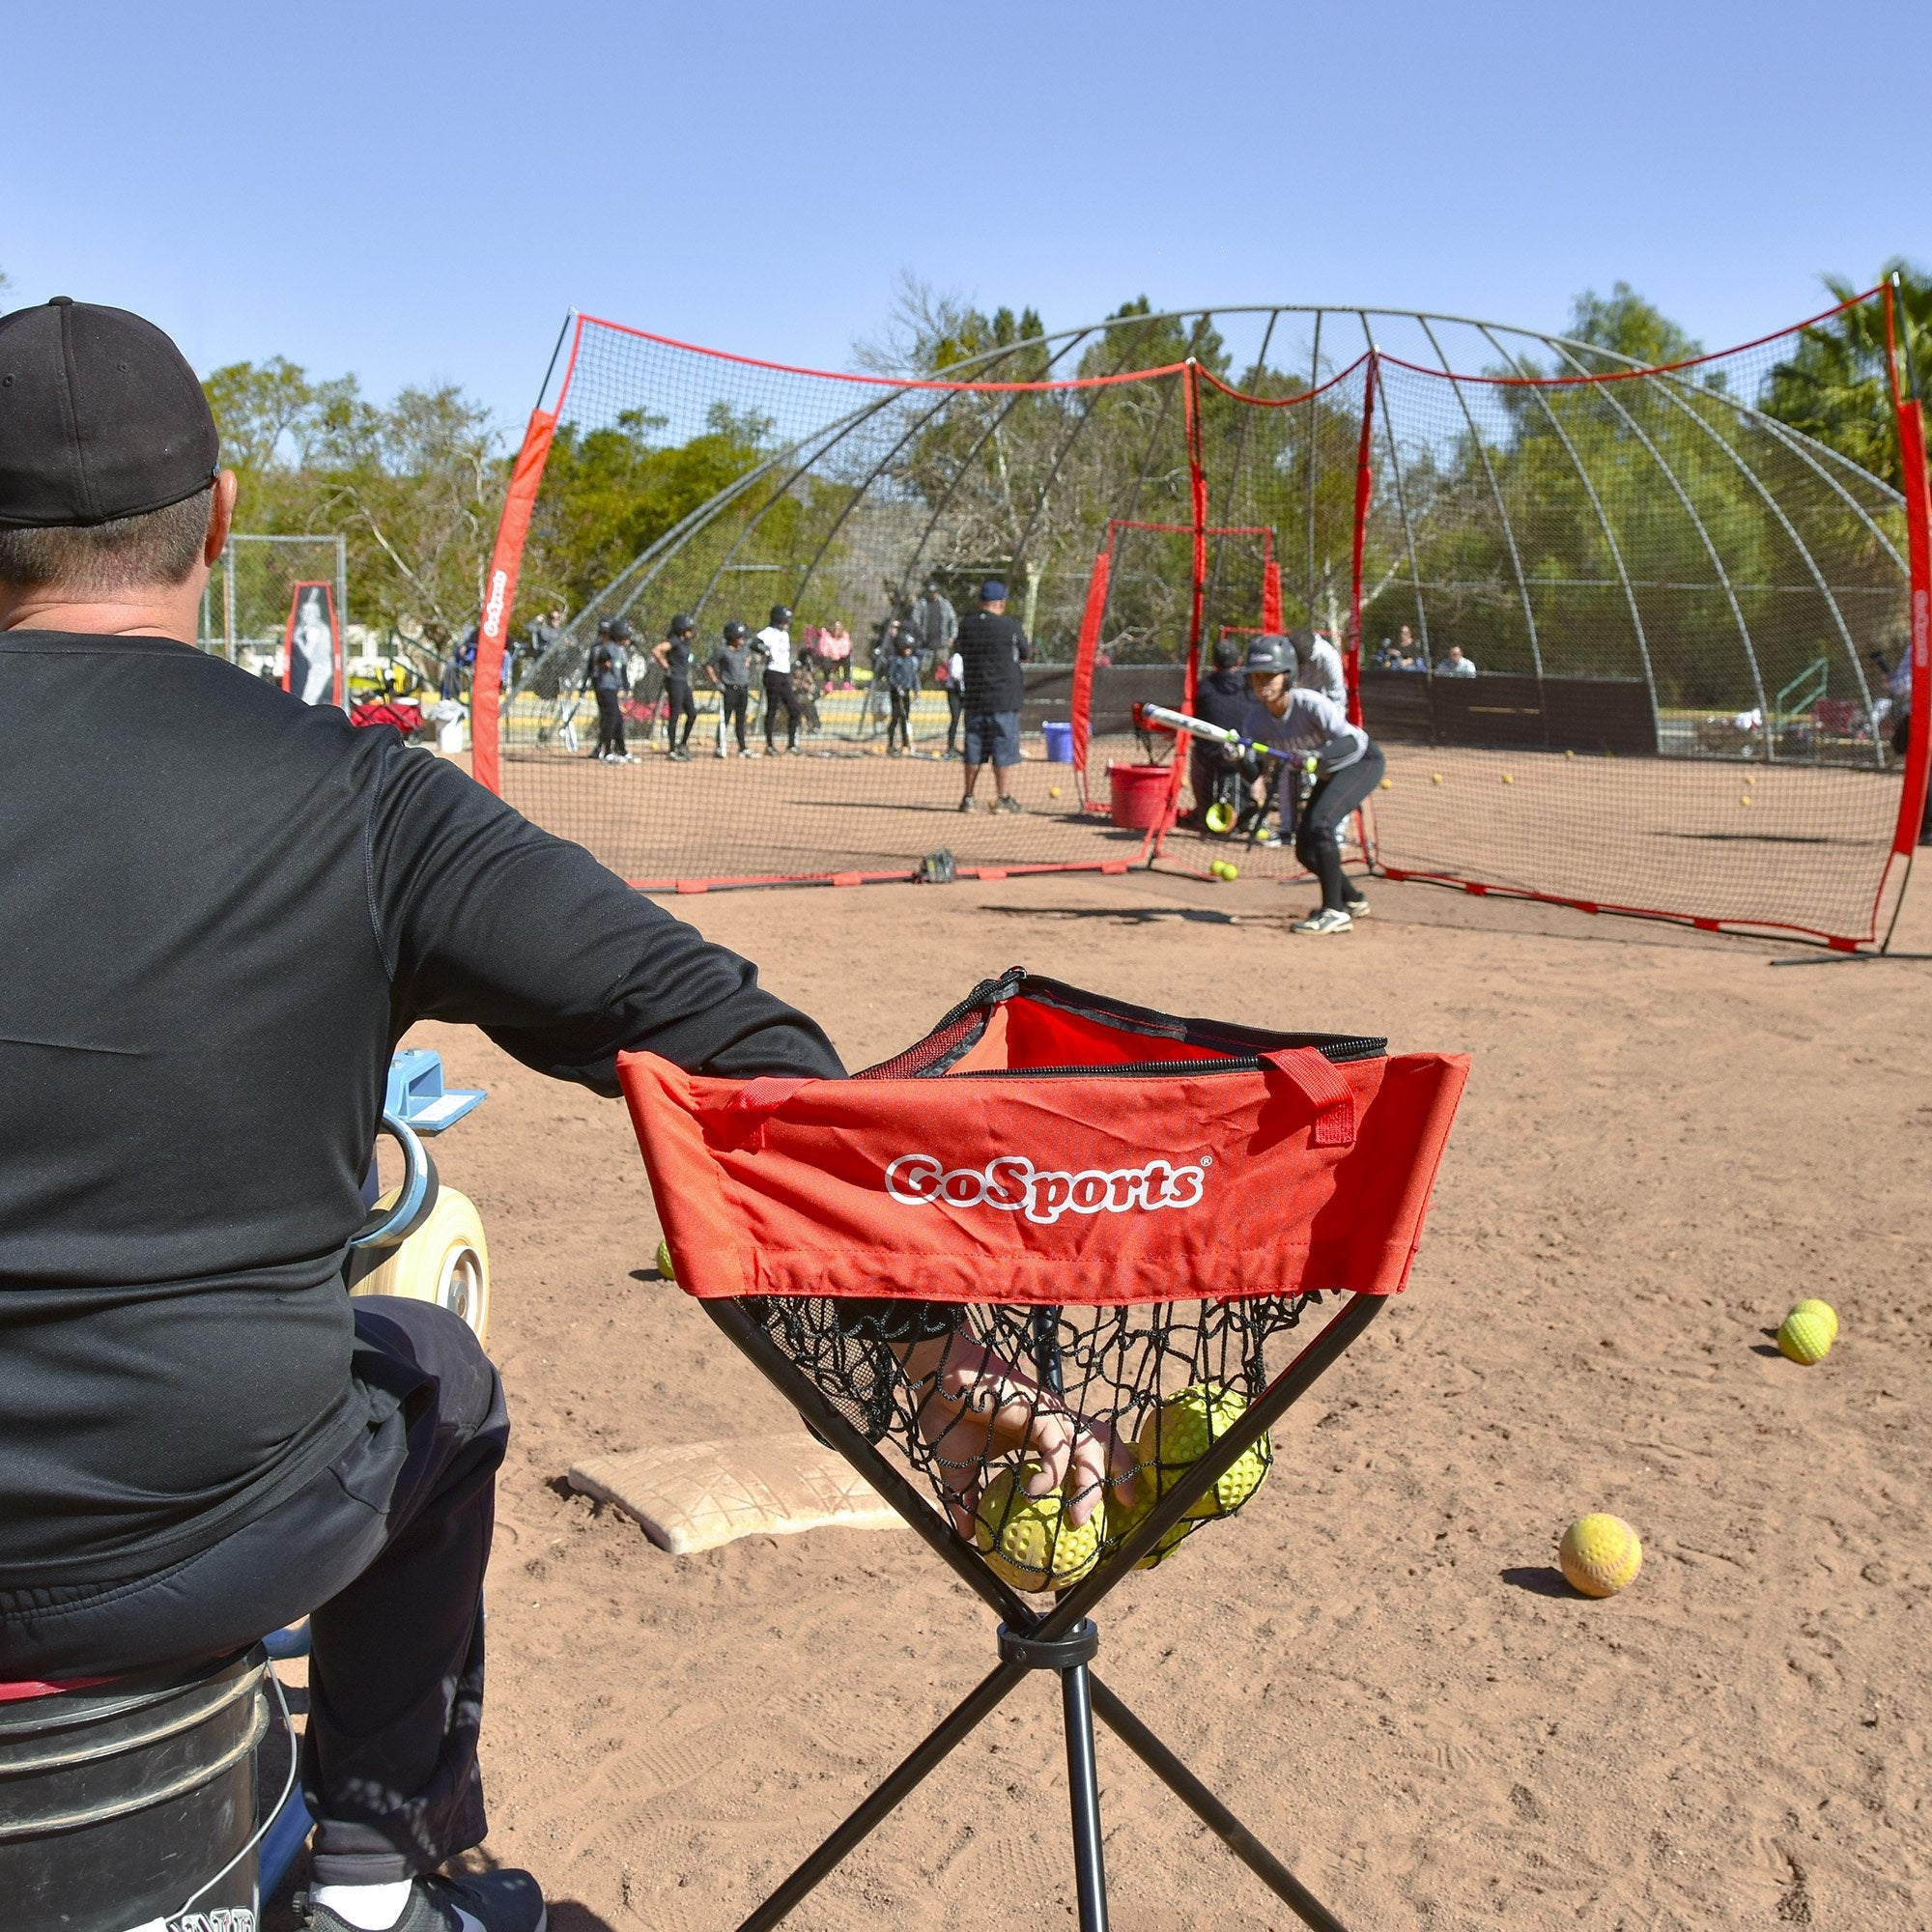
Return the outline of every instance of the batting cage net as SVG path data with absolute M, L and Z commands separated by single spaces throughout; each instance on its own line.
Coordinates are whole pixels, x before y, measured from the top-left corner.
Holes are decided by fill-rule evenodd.
M 1308 683 L 1330 678 L 1386 762 L 1382 778 L 1338 834 L 1350 867 L 1493 893 L 1856 946 L 1885 931 L 1924 809 L 1928 554 L 1922 429 L 1891 346 L 1891 291 L 1883 288 L 1747 348 L 1656 368 L 1565 337 L 1416 314 L 1279 309 L 1120 316 L 1093 328 L 1016 339 L 929 380 L 810 372 L 707 351 L 582 317 L 520 452 L 488 584 L 472 712 L 478 778 L 645 889 L 1154 864 L 1288 877 L 1304 871 L 1311 830 L 1289 763 L 1177 730 L 1159 712 L 1213 718 L 1259 736 L 1235 656 L 1253 636 L 1289 634 Z M 1031 649 L 998 720 L 963 686 L 953 640 L 991 579 Z M 1905 487 L 1844 455 L 1847 412 L 1868 425 L 1860 452 Z

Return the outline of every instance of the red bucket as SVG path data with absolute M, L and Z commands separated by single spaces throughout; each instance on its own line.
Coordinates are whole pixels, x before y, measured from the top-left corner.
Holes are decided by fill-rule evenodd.
M 1119 828 L 1144 831 L 1161 825 L 1165 817 L 1172 772 L 1167 766 L 1109 764 L 1108 769 L 1111 786 L 1111 823 Z

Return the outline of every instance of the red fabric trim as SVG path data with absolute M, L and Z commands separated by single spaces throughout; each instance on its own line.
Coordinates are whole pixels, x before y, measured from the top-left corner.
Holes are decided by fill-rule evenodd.
M 1768 344 L 1815 327 L 1870 299 L 1886 285 L 1879 285 L 1804 320 L 1747 342 L 1666 364 L 1587 374 L 1530 378 L 1457 372 L 1416 364 L 1379 351 L 1375 353 L 1387 364 L 1437 380 L 1509 387 L 1557 387 L 1586 385 L 1634 380 L 1693 369 Z
M 0 1703 L 19 1702 L 99 1687 L 116 1681 L 110 1677 L 93 1676 L 56 1682 L 26 1680 L 0 1683 Z
M 1243 391 L 1225 382 L 1207 369 L 1200 372 L 1202 377 L 1212 386 L 1231 399 L 1256 407 L 1270 408 L 1292 408 L 1310 402 L 1346 381 L 1369 357 L 1367 352 L 1326 381 L 1293 396 L 1284 397 L 1265 397 Z
M 1350 609 L 1348 637 L 1345 640 L 1345 683 L 1349 720 L 1359 726 L 1361 723 L 1359 673 L 1366 524 L 1373 490 L 1372 440 L 1374 403 L 1378 383 L 1376 356 L 1371 355 L 1365 384 L 1358 444 L 1351 549 Z
M 1928 481 L 1927 457 L 1921 405 L 1910 398 L 1899 406 L 1898 423 L 1909 542 L 1912 684 L 1908 753 L 1893 847 L 1894 855 L 1910 855 L 1915 849 L 1925 808 L 1928 775 L 1932 773 L 1932 481 Z
M 472 775 L 491 791 L 501 794 L 499 725 L 501 663 L 510 627 L 523 552 L 569 378 L 558 395 L 557 412 L 533 411 L 512 472 L 488 570 L 472 676 L 471 716 Z
M 649 1054 L 622 1054 L 617 1068 L 683 1291 L 700 1298 L 760 1294 L 844 1295 L 1014 1304 L 1111 1305 L 1246 1292 L 1275 1295 L 1329 1289 L 1388 1294 L 1405 1286 L 1469 1064 L 1464 1056 L 1415 1054 L 1333 1066 L 1355 1121 L 1353 1143 L 1321 1139 L 1321 1119 L 1340 1114 L 1340 1101 L 1312 1102 L 1271 1068 L 1141 1076 L 1066 1074 L 1090 1047 L 1057 1037 L 1053 1012 L 1037 1008 L 1018 1025 L 1009 1007 L 1003 1038 L 973 1065 L 1013 1075 L 807 1081 L 762 1117 L 762 1144 L 748 1146 L 731 1081 L 691 1075 Z
M 1352 1146 L 1356 1140 L 1357 1121 L 1353 1093 L 1340 1066 L 1332 1063 L 1314 1048 L 1306 1047 L 1264 1053 L 1261 1057 L 1288 1077 L 1318 1110 L 1312 1135 L 1316 1146 Z
M 1092 570 L 1078 636 L 1071 696 L 1072 752 L 1077 783 L 1083 802 L 1089 798 L 1088 768 L 1094 663 L 1106 608 L 1111 569 L 1112 528 L 1110 525 L 1107 547 L 1098 552 Z
M 841 383 L 892 388 L 1009 393 L 1087 389 L 1131 384 L 1175 374 L 1186 366 L 1181 363 L 1094 377 L 1012 383 L 901 378 L 852 372 L 834 372 L 764 359 L 692 344 L 601 317 L 583 316 L 580 321 L 681 351 L 746 366 Z
M 1441 886 L 1479 897 L 1495 896 L 1558 906 L 1590 914 L 1645 919 L 1737 936 L 1772 936 L 1794 935 L 1806 941 L 1852 949 L 1871 942 L 1876 932 L 1852 937 L 1792 923 L 1744 918 L 1724 920 L 1662 909 L 1611 902 L 1595 902 L 1528 888 L 1503 886 L 1466 879 L 1453 873 L 1409 869 L 1382 864 L 1379 875 L 1391 880 Z

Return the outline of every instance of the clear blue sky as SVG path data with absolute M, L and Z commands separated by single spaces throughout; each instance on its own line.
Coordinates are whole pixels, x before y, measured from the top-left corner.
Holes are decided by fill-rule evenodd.
M 1576 291 L 1627 278 L 1713 348 L 1757 334 L 1818 307 L 1820 270 L 1867 277 L 1893 251 L 1932 261 L 1926 157 L 1910 150 L 1913 84 L 1932 69 L 1932 8 L 1860 0 L 1554 8 L 1547 5 L 1035 5 L 563 4 L 109 4 L 9 9 L 1 263 L 9 306 L 61 293 L 137 308 L 171 330 L 199 369 L 283 354 L 324 376 L 354 370 L 373 391 L 454 380 L 520 426 L 565 309 L 575 306 L 713 346 L 838 368 L 883 318 L 901 267 L 992 305 L 1034 303 L 1051 327 L 1087 322 L 1143 292 L 1159 307 L 1270 300 L 1394 303 L 1558 327 Z

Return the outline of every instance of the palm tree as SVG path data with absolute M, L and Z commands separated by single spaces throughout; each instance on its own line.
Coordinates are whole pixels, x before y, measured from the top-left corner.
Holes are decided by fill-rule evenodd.
M 1887 335 L 1884 303 L 1876 299 L 1847 307 L 1803 333 L 1795 353 L 1772 371 L 1761 404 L 1767 412 L 1898 487 L 1901 474 L 1886 355 Z M 1917 375 L 1921 402 L 1932 401 L 1932 274 L 1896 257 L 1882 270 L 1883 281 L 1898 275 L 1897 326 Z M 1826 287 L 1842 302 L 1850 304 L 1860 291 L 1839 278 L 1825 277 Z

